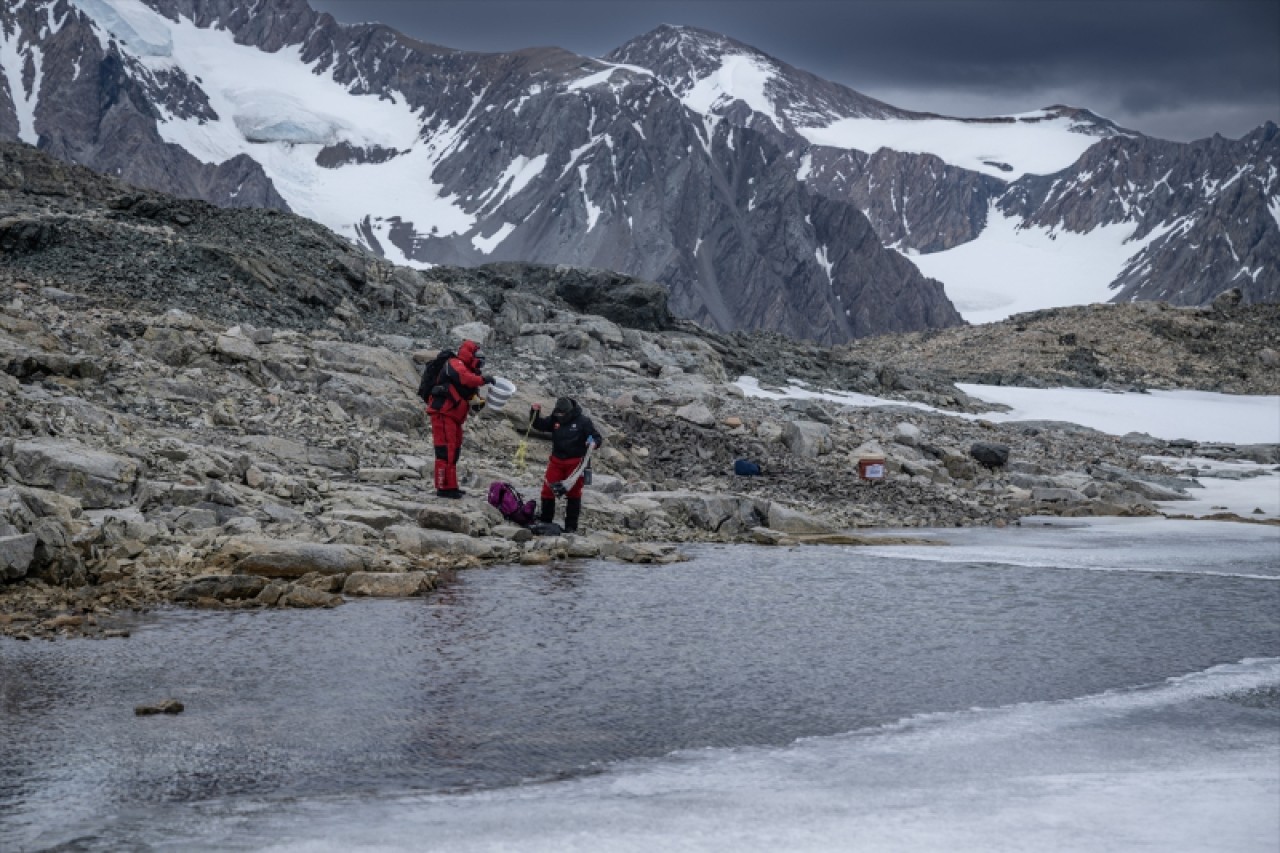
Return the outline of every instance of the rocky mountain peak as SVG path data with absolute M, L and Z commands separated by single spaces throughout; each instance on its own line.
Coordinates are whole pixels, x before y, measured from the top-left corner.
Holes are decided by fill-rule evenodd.
M 607 57 L 611 61 L 643 67 L 653 72 L 689 107 L 699 113 L 724 117 L 735 123 L 753 124 L 758 117 L 786 133 L 805 126 L 823 126 L 842 118 L 861 116 L 883 117 L 912 115 L 841 85 L 832 83 L 777 59 L 756 48 L 726 36 L 693 27 L 664 25 L 618 48 Z M 734 107 L 745 103 L 747 113 Z
M 610 53 L 605 59 L 623 64 L 632 64 L 651 70 L 677 91 L 692 85 L 701 77 L 719 67 L 725 57 L 729 55 L 751 56 L 763 63 L 773 65 L 775 61 L 760 51 L 734 39 L 713 32 L 690 26 L 664 24 L 645 34 L 636 37 Z
M 1069 119 L 1074 123 L 1071 131 L 1104 137 L 1114 135 L 1141 136 L 1137 132 L 1123 128 L 1115 123 L 1085 108 L 1057 104 L 1043 108 L 1040 117 L 1021 117 L 1025 121 L 1048 120 L 1059 118 Z

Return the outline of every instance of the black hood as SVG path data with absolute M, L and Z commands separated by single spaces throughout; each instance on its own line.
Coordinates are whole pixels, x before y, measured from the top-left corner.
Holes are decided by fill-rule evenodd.
M 552 415 L 558 418 L 567 419 L 574 417 L 582 412 L 576 401 L 571 398 L 562 397 L 557 399 L 555 406 L 552 411 Z

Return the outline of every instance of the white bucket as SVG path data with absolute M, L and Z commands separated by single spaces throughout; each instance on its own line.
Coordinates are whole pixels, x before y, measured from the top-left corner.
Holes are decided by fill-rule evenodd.
M 497 377 L 492 385 L 487 386 L 487 403 L 489 408 L 495 412 L 501 411 L 516 390 L 515 384 L 508 379 Z

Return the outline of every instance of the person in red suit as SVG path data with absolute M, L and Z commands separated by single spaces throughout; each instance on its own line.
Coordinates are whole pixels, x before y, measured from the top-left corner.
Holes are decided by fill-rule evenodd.
M 551 434 L 552 448 L 541 492 L 540 521 L 550 523 L 554 517 L 556 496 L 562 494 L 566 497 L 564 533 L 573 533 L 577 531 L 581 508 L 584 479 L 582 474 L 568 487 L 560 491 L 553 488 L 575 471 L 590 448 L 601 446 L 603 440 L 590 418 L 586 416 L 575 400 L 561 396 L 549 416 L 540 416 L 541 404 L 531 406 L 530 415 L 533 429 Z
M 460 498 L 466 494 L 458 488 L 456 467 L 463 440 L 463 425 L 472 407 L 472 400 L 481 386 L 493 383 L 493 379 L 481 373 L 485 360 L 478 344 L 471 340 L 464 340 L 455 357 L 448 360 L 440 372 L 437 384 L 433 388 L 427 407 L 430 419 L 435 455 L 434 481 L 437 497 Z

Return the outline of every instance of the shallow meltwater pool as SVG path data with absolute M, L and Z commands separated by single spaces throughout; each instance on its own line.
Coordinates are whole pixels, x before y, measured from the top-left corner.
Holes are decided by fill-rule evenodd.
M 352 602 L 330 611 L 163 611 L 149 614 L 126 641 L 0 642 L 0 849 L 519 849 L 730 849 L 901 849 L 926 849 L 945 832 L 950 849 L 991 849 L 996 838 L 1071 849 L 1149 849 L 1201 830 L 1221 849 L 1255 849 L 1280 839 L 1275 804 L 1280 781 L 1280 530 L 1259 526 L 1142 520 L 1089 526 L 931 532 L 948 547 L 697 547 L 688 563 L 648 567 L 591 561 L 472 570 L 429 599 Z M 134 717 L 133 706 L 171 696 L 186 704 L 181 716 Z M 1073 814 L 1090 814 L 1097 843 L 1076 834 Z M 1060 833 L 1048 832 L 1045 814 L 1058 815 Z M 893 817 L 910 813 L 910 833 Z

